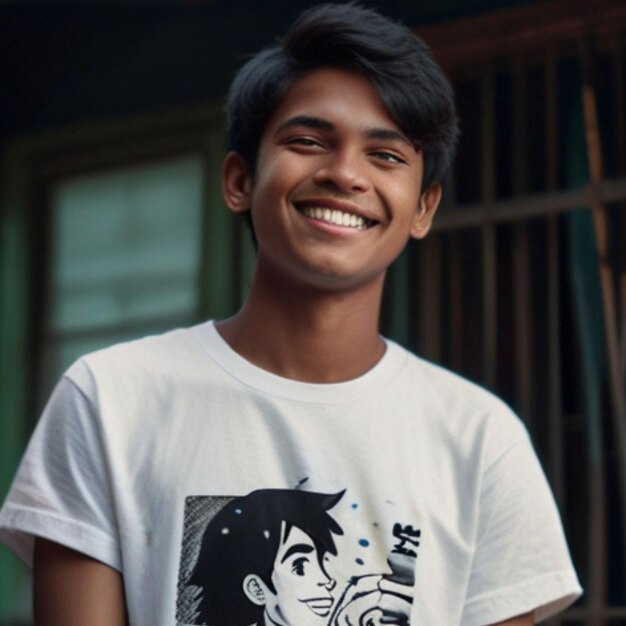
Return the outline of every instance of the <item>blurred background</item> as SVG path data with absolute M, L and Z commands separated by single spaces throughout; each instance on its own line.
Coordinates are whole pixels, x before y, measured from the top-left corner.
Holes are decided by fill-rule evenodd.
M 445 202 L 430 238 L 410 245 L 390 274 L 383 309 L 383 332 L 422 355 L 459 371 L 503 396 L 525 420 L 552 484 L 586 595 L 550 625 L 626 626 L 626 4 L 619 0 L 537 0 L 533 1 L 441 0 L 434 4 L 409 0 L 366 2 L 409 25 L 429 42 L 455 85 L 463 132 L 457 162 L 445 185 Z M 223 100 L 231 75 L 249 54 L 272 41 L 310 1 L 172 0 L 165 2 L 0 2 L 0 494 L 3 499 L 36 418 L 59 375 L 78 355 L 121 340 L 228 315 L 238 310 L 249 284 L 254 254 L 246 229 L 223 208 L 219 187 L 220 162 L 225 151 Z M 0 625 L 30 625 L 30 583 L 27 571 L 4 547 L 0 547 Z

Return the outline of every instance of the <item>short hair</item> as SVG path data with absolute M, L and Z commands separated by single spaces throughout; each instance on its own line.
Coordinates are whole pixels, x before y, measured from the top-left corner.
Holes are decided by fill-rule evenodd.
M 262 133 L 282 98 L 297 79 L 310 71 L 325 67 L 343 68 L 361 73 L 371 81 L 392 119 L 422 153 L 424 160 L 423 189 L 443 178 L 453 158 L 458 134 L 458 121 L 455 111 L 453 91 L 451 85 L 434 59 L 428 46 L 405 26 L 382 16 L 373 10 L 350 4 L 321 4 L 303 12 L 277 44 L 259 52 L 240 68 L 232 83 L 227 100 L 227 123 L 230 148 L 240 154 L 250 169 L 254 173 Z
M 332 534 L 343 535 L 342 529 L 327 511 L 336 505 L 344 493 L 328 494 L 282 489 L 255 490 L 246 496 L 235 498 L 225 505 L 211 521 L 203 534 L 198 557 L 186 584 L 202 587 L 202 595 L 198 607 L 200 622 L 218 626 L 247 626 L 263 621 L 264 607 L 253 603 L 245 596 L 243 581 L 248 574 L 257 574 L 274 593 L 276 591 L 270 578 L 281 540 L 281 526 L 284 521 L 287 534 L 294 526 L 306 533 L 314 543 L 319 558 L 328 553 L 336 555 L 337 551 Z

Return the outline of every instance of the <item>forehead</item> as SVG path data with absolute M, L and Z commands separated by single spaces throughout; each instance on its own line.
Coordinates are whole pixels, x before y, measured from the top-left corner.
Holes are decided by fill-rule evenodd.
M 283 521 L 281 528 L 281 542 L 275 558 L 275 563 L 280 563 L 289 555 L 298 553 L 303 554 L 308 554 L 317 551 L 314 543 L 310 536 L 299 528 L 294 526 L 291 527 L 288 534 L 286 532 L 286 525 Z
M 362 74 L 348 70 L 337 68 L 320 68 L 309 72 L 297 79 L 288 89 L 271 116 L 263 135 L 273 134 L 288 119 L 298 116 L 320 118 L 327 120 L 336 126 L 354 127 L 355 129 L 386 128 L 399 130 L 389 114 L 373 84 Z

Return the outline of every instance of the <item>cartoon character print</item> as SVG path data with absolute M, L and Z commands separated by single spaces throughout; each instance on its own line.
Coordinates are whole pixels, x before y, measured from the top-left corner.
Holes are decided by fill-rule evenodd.
M 383 625 L 410 626 L 414 564 L 420 531 L 397 523 L 393 529 L 395 544 L 388 557 L 389 572 L 354 576 L 341 588 L 328 572 L 328 560 L 338 554 L 335 539 L 345 533 L 329 511 L 343 498 L 345 492 L 327 494 L 285 489 L 262 489 L 243 497 L 227 498 L 199 536 L 192 565 L 184 572 L 182 557 L 179 591 L 178 623 L 217 626 L 374 626 Z M 195 590 L 190 610 L 181 608 L 181 594 L 189 596 L 189 589 Z
M 393 534 L 397 541 L 387 560 L 391 570 L 391 574 L 367 575 L 353 578 L 336 605 L 330 626 L 377 626 L 387 624 L 394 624 L 400 626 L 410 626 L 410 613 L 412 602 L 412 591 L 414 583 L 414 568 L 421 531 L 410 525 L 403 526 L 397 522 L 393 528 Z

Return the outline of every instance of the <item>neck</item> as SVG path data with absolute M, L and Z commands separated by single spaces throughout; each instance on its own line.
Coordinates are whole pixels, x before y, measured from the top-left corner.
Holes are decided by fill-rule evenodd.
M 253 281 L 249 296 L 242 310 L 235 316 L 216 325 L 219 332 L 234 350 L 249 361 L 262 368 L 283 377 L 306 382 L 323 383 L 340 382 L 356 378 L 372 368 L 384 354 L 385 346 L 378 333 L 379 313 L 383 282 L 382 276 L 365 285 L 346 291 L 334 291 L 282 284 L 279 291 L 270 277 L 265 279 L 257 272 Z

